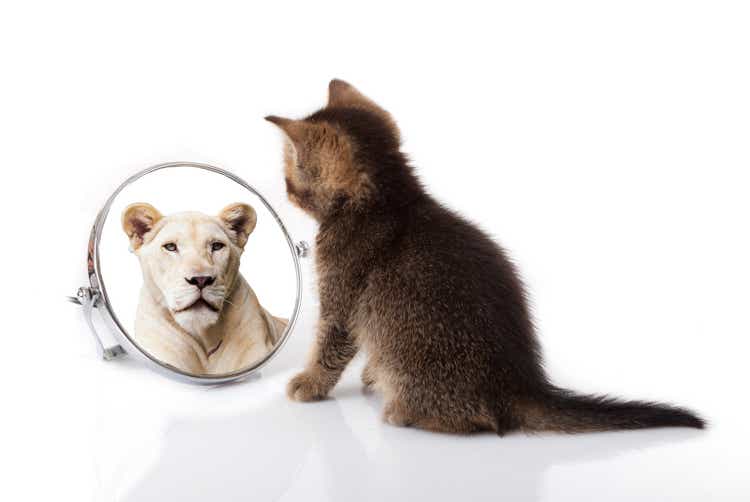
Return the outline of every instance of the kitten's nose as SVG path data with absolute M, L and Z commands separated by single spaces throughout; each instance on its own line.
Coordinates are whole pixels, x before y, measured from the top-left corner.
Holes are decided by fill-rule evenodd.
M 209 286 L 215 282 L 215 278 L 210 276 L 194 276 L 190 278 L 184 278 L 189 284 L 197 286 L 201 291 L 204 287 Z

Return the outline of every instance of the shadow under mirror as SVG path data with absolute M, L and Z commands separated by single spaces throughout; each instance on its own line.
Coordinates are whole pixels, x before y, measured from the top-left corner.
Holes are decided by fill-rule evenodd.
M 100 274 L 113 317 L 124 333 L 141 351 L 164 366 L 192 376 L 207 377 L 235 374 L 256 367 L 282 342 L 297 304 L 298 281 L 295 258 L 288 236 L 274 214 L 257 194 L 220 172 L 185 165 L 154 170 L 125 186 L 114 198 L 100 232 L 98 253 Z

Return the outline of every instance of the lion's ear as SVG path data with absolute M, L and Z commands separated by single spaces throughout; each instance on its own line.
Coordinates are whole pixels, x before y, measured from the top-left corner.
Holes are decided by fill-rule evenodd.
M 144 235 L 153 229 L 154 226 L 162 217 L 161 213 L 148 203 L 134 203 L 125 208 L 122 214 L 122 226 L 124 231 L 129 238 L 133 250 L 137 249 L 144 243 Z
M 257 218 L 255 210 L 249 205 L 242 203 L 233 203 L 226 207 L 219 213 L 219 217 L 230 236 L 240 248 L 244 248 L 248 238 L 256 226 Z

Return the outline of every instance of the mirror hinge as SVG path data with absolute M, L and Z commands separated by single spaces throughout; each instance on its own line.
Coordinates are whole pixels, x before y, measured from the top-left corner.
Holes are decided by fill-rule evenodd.
M 306 241 L 302 240 L 295 244 L 295 249 L 298 257 L 302 258 L 306 258 L 309 254 L 310 247 L 308 243 Z

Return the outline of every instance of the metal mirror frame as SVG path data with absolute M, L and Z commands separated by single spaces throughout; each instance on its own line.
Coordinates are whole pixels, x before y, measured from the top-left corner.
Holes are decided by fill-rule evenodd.
M 123 182 L 110 196 L 97 216 L 90 235 L 87 257 L 87 268 L 90 285 L 78 289 L 76 296 L 68 298 L 73 302 L 82 306 L 85 320 L 95 339 L 99 355 L 106 361 L 119 359 L 127 355 L 132 355 L 156 371 L 170 378 L 194 384 L 213 385 L 239 381 L 252 375 L 259 376 L 259 370 L 269 362 L 281 349 L 288 339 L 298 318 L 301 305 L 302 281 L 300 267 L 300 258 L 307 257 L 309 246 L 305 241 L 293 242 L 286 228 L 276 212 L 270 204 L 261 194 L 245 181 L 232 173 L 212 165 L 192 162 L 170 162 L 152 166 L 133 175 Z M 102 231 L 112 203 L 124 188 L 146 175 L 161 170 L 179 167 L 197 168 L 222 175 L 237 183 L 259 198 L 281 228 L 293 258 L 297 283 L 294 309 L 281 339 L 265 357 L 252 366 L 235 372 L 217 375 L 197 375 L 183 371 L 160 361 L 139 346 L 121 324 L 110 303 L 106 288 L 101 272 L 99 247 Z M 105 344 L 95 326 L 93 320 L 93 311 L 97 310 L 117 342 L 112 345 Z

